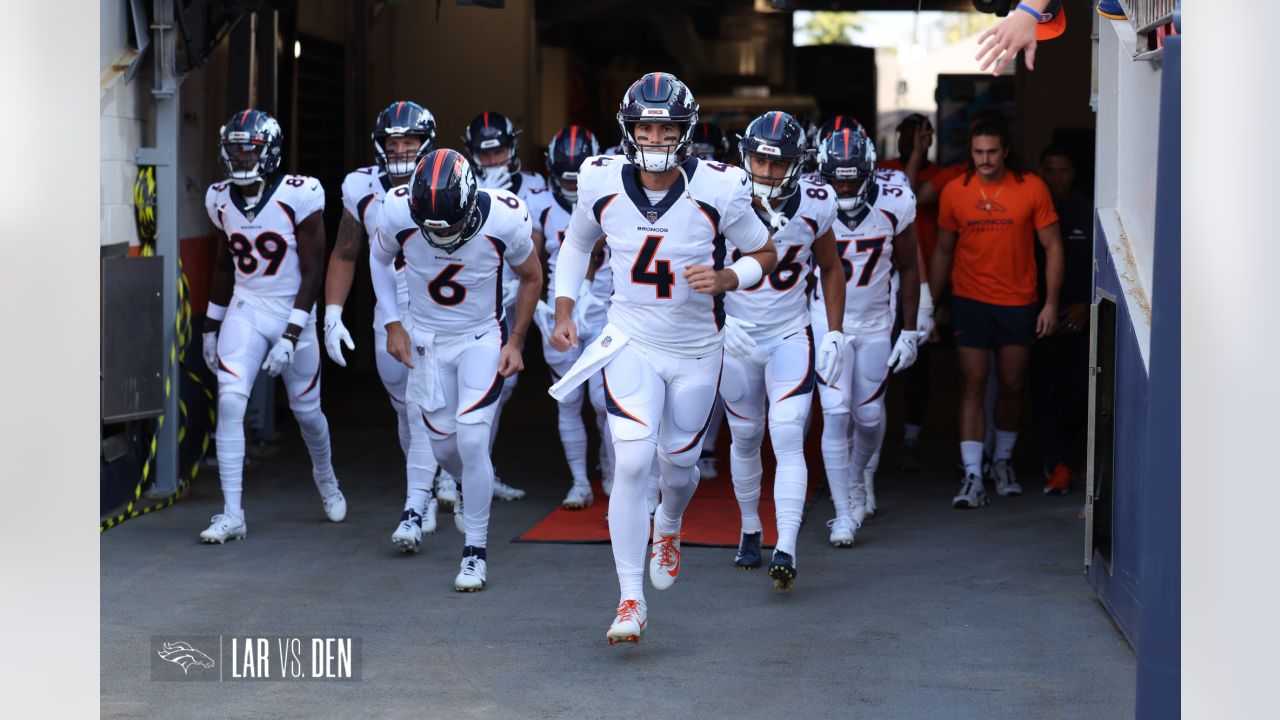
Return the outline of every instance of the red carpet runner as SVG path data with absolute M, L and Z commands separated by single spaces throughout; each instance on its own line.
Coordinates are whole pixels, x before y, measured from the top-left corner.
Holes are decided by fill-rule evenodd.
M 727 425 L 722 428 L 716 451 L 718 473 L 716 479 L 700 481 L 697 491 L 684 516 L 682 543 L 689 545 L 737 547 L 740 533 L 740 514 L 729 473 L 729 434 Z M 594 504 L 585 510 L 571 511 L 558 507 L 531 529 L 516 540 L 522 542 L 596 543 L 610 540 L 606 516 L 608 501 L 597 479 L 593 481 Z M 777 539 L 774 504 L 772 497 L 775 461 L 766 435 L 762 455 L 763 464 L 762 489 L 759 512 L 764 531 L 763 544 L 771 547 Z M 806 461 L 810 473 L 805 511 L 806 517 L 817 487 L 826 488 L 819 443 L 821 424 L 820 416 L 815 417 L 806 448 Z

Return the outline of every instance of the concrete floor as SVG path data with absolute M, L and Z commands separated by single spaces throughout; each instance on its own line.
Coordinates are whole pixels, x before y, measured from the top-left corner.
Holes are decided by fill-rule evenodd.
M 103 717 L 595 718 L 818 717 L 933 718 L 1132 718 L 1136 659 L 1082 577 L 1081 495 L 1044 497 L 1029 461 L 1022 470 L 1028 494 L 976 511 L 952 511 L 954 438 L 926 435 L 927 471 L 900 473 L 890 440 L 879 484 L 880 513 L 860 529 L 854 549 L 836 550 L 826 544 L 830 499 L 818 499 L 800 530 L 797 585 L 791 593 L 774 592 L 765 573 L 736 570 L 729 549 L 687 548 L 678 584 L 666 593 L 647 588 L 650 626 L 641 645 L 609 647 L 604 637 L 618 597 L 609 546 L 511 543 L 552 509 L 565 491 L 550 399 L 523 386 L 509 411 L 495 462 L 505 481 L 530 490 L 525 501 L 494 504 L 489 550 L 489 588 L 476 595 L 452 591 L 462 543 L 447 512 L 419 556 L 401 555 L 389 541 L 403 501 L 402 458 L 382 398 L 346 413 L 331 410 L 336 464 L 351 511 L 342 525 L 325 520 L 292 419 L 282 412 L 280 452 L 246 473 L 248 538 L 222 546 L 201 546 L 196 535 L 222 507 L 214 471 L 202 476 L 188 497 L 169 510 L 131 520 L 103 535 L 101 546 L 101 692 Z M 349 635 L 363 638 L 364 666 L 360 682 L 176 683 L 150 680 L 150 635 Z M 326 409 L 349 402 L 349 391 Z

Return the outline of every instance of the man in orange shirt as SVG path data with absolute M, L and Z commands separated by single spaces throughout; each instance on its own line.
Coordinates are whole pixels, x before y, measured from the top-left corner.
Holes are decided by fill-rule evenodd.
M 953 500 L 953 508 L 975 508 L 988 504 L 981 471 L 985 422 L 983 403 L 992 348 L 995 352 L 999 391 L 995 411 L 996 440 L 991 471 L 997 494 L 1004 496 L 1022 494 L 1011 464 L 1030 349 L 1036 338 L 1050 335 L 1055 329 L 1063 270 L 1063 254 L 1058 218 L 1048 189 L 1042 180 L 1014 165 L 1006 165 L 1010 144 L 1009 130 L 1002 123 L 977 123 L 971 128 L 969 170 L 944 188 L 939 201 L 938 236 L 931 265 L 930 282 L 935 301 L 950 278 L 952 289 L 952 319 L 962 377 L 960 417 L 960 446 L 966 474 L 960 491 Z M 1045 306 L 1037 312 L 1037 268 L 1034 245 L 1037 239 L 1045 249 Z

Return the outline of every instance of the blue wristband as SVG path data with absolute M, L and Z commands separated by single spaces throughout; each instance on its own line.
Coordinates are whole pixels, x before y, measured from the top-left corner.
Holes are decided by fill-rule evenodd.
M 1042 19 L 1042 14 L 1033 8 L 1020 2 L 1016 7 L 1016 9 L 1025 11 L 1035 18 L 1036 22 L 1040 23 Z

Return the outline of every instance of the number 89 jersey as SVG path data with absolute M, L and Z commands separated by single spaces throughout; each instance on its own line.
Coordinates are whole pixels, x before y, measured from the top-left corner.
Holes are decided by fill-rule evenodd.
M 477 203 L 482 220 L 479 228 L 471 239 L 451 253 L 429 244 L 410 214 L 408 186 L 401 185 L 388 192 L 384 200 L 376 242 L 387 256 L 403 252 L 406 264 L 404 271 L 409 294 L 409 310 L 413 328 L 441 334 L 483 333 L 498 328 L 503 318 L 501 277 L 504 263 L 513 267 L 526 261 L 533 249 L 530 218 L 525 203 L 507 190 L 479 189 Z
M 325 204 L 324 192 L 319 181 L 312 177 L 288 175 L 277 177 L 264 189 L 260 198 L 252 208 L 248 207 L 240 187 L 228 181 L 211 185 L 206 194 L 206 209 L 213 224 L 227 236 L 229 250 L 235 261 L 235 288 L 237 293 L 245 292 L 262 297 L 294 297 L 302 283 L 297 251 L 296 229 L 300 223 L 315 213 L 323 211 Z
M 755 324 L 755 328 L 747 331 L 754 339 L 762 341 L 786 336 L 809 325 L 809 310 L 805 294 L 805 276 L 811 262 L 813 243 L 831 229 L 837 212 L 834 192 L 823 184 L 805 180 L 800 182 L 798 190 L 778 209 L 787 219 L 787 223 L 773 235 L 779 260 L 773 272 L 754 285 L 726 295 L 726 307 L 728 314 Z M 768 215 L 757 210 L 763 222 L 768 222 Z M 737 260 L 741 253 L 735 251 L 733 259 Z
M 909 186 L 889 182 L 878 176 L 865 204 L 851 215 L 838 213 L 833 226 L 837 250 L 846 278 L 845 332 L 870 332 L 891 328 L 894 320 L 891 280 L 893 272 L 893 239 L 915 220 L 915 196 Z M 812 313 L 825 315 L 821 294 L 821 284 L 816 282 L 811 307 Z

